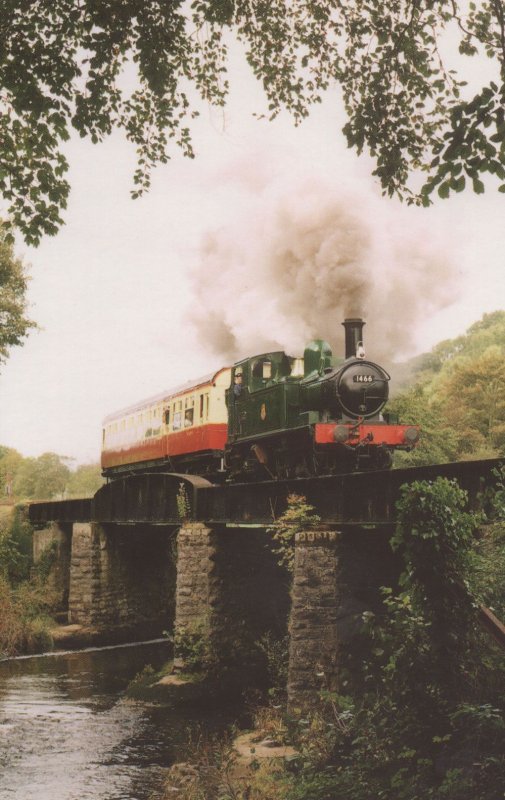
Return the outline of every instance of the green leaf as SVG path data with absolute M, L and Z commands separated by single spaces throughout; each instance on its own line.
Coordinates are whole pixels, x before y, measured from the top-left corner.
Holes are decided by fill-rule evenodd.
M 457 192 L 460 192 L 464 190 L 466 183 L 465 176 L 463 175 L 458 178 L 452 179 L 450 183 L 451 183 L 451 188 Z
M 473 186 L 473 189 L 475 193 L 480 194 L 485 192 L 485 187 L 483 183 L 477 178 L 473 178 L 472 182 Z

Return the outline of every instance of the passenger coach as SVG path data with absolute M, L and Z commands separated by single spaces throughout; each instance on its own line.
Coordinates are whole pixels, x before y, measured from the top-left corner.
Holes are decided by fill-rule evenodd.
M 110 476 L 127 471 L 136 470 L 168 469 L 175 472 L 190 469 L 193 462 L 197 461 L 200 473 L 213 472 L 222 468 L 221 462 L 227 438 L 227 413 L 224 390 L 230 385 L 231 373 L 230 368 L 224 368 L 215 373 L 155 396 L 110 415 L 104 420 L 102 436 L 102 467 L 104 476 Z

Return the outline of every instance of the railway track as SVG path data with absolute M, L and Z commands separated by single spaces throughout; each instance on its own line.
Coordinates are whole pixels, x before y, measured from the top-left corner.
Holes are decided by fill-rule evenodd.
M 469 508 L 475 508 L 484 502 L 486 493 L 497 481 L 497 470 L 503 462 L 498 459 L 491 459 L 402 469 L 341 475 L 241 483 L 213 484 L 201 477 L 160 472 L 126 476 L 115 480 L 102 487 L 93 498 L 30 503 L 29 520 L 37 526 L 51 521 L 60 522 L 90 521 L 113 524 L 180 524 L 178 500 L 182 492 L 190 510 L 190 518 L 206 522 L 242 525 L 252 524 L 259 525 L 271 524 L 285 509 L 288 495 L 293 493 L 304 496 L 315 507 L 323 522 L 344 527 L 392 525 L 395 521 L 395 505 L 404 484 L 444 477 L 457 480 L 460 486 L 467 491 Z

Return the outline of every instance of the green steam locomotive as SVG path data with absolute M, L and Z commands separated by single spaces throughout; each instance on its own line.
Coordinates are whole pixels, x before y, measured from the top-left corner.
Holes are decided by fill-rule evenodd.
M 419 427 L 410 425 L 401 425 L 394 416 L 383 411 L 388 398 L 390 377 L 384 368 L 366 359 L 363 344 L 363 320 L 356 318 L 345 319 L 345 358 L 335 358 L 327 342 L 320 340 L 311 341 L 305 349 L 303 359 L 291 358 L 281 351 L 267 353 L 240 361 L 232 367 L 232 383 L 226 394 L 228 413 L 228 437 L 225 447 L 225 468 L 231 478 L 268 476 L 282 478 L 336 474 L 352 471 L 387 469 L 392 465 L 392 455 L 395 450 L 410 450 L 418 443 Z

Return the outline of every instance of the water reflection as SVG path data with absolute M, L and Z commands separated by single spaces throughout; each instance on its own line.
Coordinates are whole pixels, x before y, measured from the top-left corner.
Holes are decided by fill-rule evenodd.
M 195 721 L 195 712 L 187 713 L 173 708 L 132 701 L 124 697 L 124 691 L 130 679 L 148 663 L 158 670 L 169 655 L 168 644 L 64 654 L 57 657 L 16 660 L 0 663 L 0 800 L 147 800 L 158 798 L 166 767 L 182 757 L 187 730 Z

